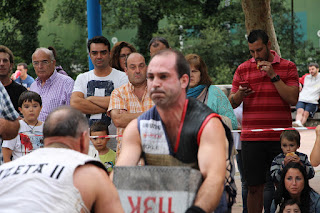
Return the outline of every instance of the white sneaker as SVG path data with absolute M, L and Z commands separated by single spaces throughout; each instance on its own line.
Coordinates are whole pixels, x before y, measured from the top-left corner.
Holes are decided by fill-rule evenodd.
M 292 122 L 292 126 L 295 127 L 304 127 L 300 120 L 296 120 L 295 122 Z

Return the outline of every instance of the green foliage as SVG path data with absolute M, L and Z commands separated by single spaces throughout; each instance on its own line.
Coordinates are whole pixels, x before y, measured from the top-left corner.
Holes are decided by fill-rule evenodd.
M 209 16 L 213 13 L 215 13 L 221 0 L 143 0 L 137 0 L 133 1 L 121 0 L 101 0 L 100 2 L 102 13 L 102 17 L 103 29 L 107 29 L 108 33 L 113 34 L 116 30 L 128 28 L 137 28 L 137 34 L 134 43 L 140 53 L 148 56 L 147 46 L 154 33 L 158 32 L 158 22 L 165 17 L 184 17 L 191 12 L 191 17 L 195 17 L 199 14 L 201 15 L 197 19 Z M 62 23 L 69 23 L 74 20 L 82 26 L 86 26 L 86 16 L 84 16 L 86 9 L 86 1 L 82 0 L 78 1 L 74 0 L 63 0 L 59 5 L 52 20 L 55 20 L 59 19 Z M 203 14 L 198 12 L 203 10 Z
M 31 63 L 31 56 L 35 49 L 39 46 L 38 37 L 38 31 L 42 28 L 39 24 L 39 20 L 40 16 L 43 11 L 43 4 L 46 0 L 3 0 L 2 6 L 0 14 L 0 18 L 2 25 L 0 33 L 0 43 L 8 47 L 13 51 L 14 55 L 20 56 L 26 63 Z
M 82 45 L 87 43 L 86 42 L 85 35 L 80 37 L 85 38 L 74 42 L 71 47 L 72 48 L 65 48 L 62 41 L 60 40 L 61 38 L 55 34 L 51 34 L 48 36 L 53 36 L 53 46 L 56 50 L 57 57 L 56 60 L 56 66 L 61 65 L 66 72 L 67 72 L 69 76 L 75 79 L 78 73 L 82 72 L 89 69 L 88 64 L 88 57 L 87 52 L 86 45 Z
M 216 84 L 229 84 L 238 65 L 250 58 L 245 36 L 246 32 L 244 22 L 245 20 L 240 1 L 231 1 L 231 5 L 225 6 L 225 1 L 215 0 L 139 0 L 132 1 L 121 0 L 101 0 L 102 18 L 103 29 L 112 34 L 120 29 L 137 28 L 137 34 L 134 40 L 134 44 L 141 53 L 148 57 L 147 44 L 153 36 L 164 36 L 168 41 L 172 48 L 181 49 L 184 54 L 193 53 L 199 54 L 207 64 L 210 75 Z M 0 43 L 10 47 L 16 56 L 16 62 L 26 62 L 31 65 L 31 55 L 38 46 L 37 33 L 41 27 L 38 20 L 43 9 L 43 0 L 5 0 L 0 14 L 1 26 Z M 71 48 L 66 48 L 58 34 L 50 34 L 55 38 L 52 46 L 56 48 L 58 56 L 57 62 L 74 78 L 78 73 L 72 65 L 79 65 L 81 71 L 88 69 L 88 60 L 87 51 L 85 46 L 87 37 L 85 29 L 87 24 L 86 9 L 86 0 L 61 0 L 51 20 L 59 20 L 61 24 L 67 24 L 73 21 L 83 27 L 83 33 L 80 39 L 73 44 Z M 300 26 L 299 21 L 295 16 L 294 25 L 294 43 L 291 42 L 291 16 L 290 5 L 286 5 L 285 1 L 279 0 L 271 0 L 272 16 L 277 36 L 283 58 L 289 59 L 296 62 L 300 76 L 306 71 L 308 63 L 312 61 L 320 61 L 320 55 L 309 41 L 302 41 L 302 35 L 297 32 Z M 158 28 L 160 20 L 165 20 L 165 27 Z
M 240 4 L 234 4 L 228 7 L 219 7 L 212 15 L 205 18 L 204 15 L 199 12 L 189 19 L 188 17 L 181 18 L 169 17 L 169 26 L 159 30 L 159 32 L 155 35 L 160 35 L 168 39 L 172 48 L 178 49 L 182 48 L 179 42 L 179 35 L 182 35 L 183 39 L 183 53 L 186 54 L 194 53 L 200 55 L 206 63 L 208 67 L 209 75 L 212 77 L 214 84 L 228 84 L 232 83 L 233 75 L 238 65 L 249 58 L 249 53 L 247 47 L 247 43 L 245 39 L 245 35 L 244 18 Z M 183 26 L 184 30 L 179 30 L 179 25 Z M 196 12 L 195 8 L 189 10 Z
M 59 23 L 67 24 L 71 23 L 73 20 L 77 24 L 85 28 L 87 24 L 87 18 L 86 13 L 87 7 L 86 0 L 63 0 L 58 4 L 53 17 L 52 16 L 51 21 L 59 20 L 61 22 Z
M 238 65 L 251 58 L 245 37 L 246 31 L 245 24 L 245 20 L 240 1 L 236 2 L 233 1 L 231 5 L 227 7 L 223 6 L 224 0 L 213 14 L 206 16 L 200 8 L 195 5 L 188 8 L 190 12 L 188 15 L 180 16 L 172 16 L 168 17 L 168 25 L 161 29 L 154 35 L 160 35 L 167 38 L 173 48 L 180 49 L 179 36 L 183 37 L 183 54 L 194 53 L 200 55 L 204 60 L 208 67 L 209 73 L 215 84 L 228 84 L 232 83 L 233 75 Z M 300 75 L 304 74 L 307 68 L 307 64 L 313 61 L 320 61 L 319 51 L 318 53 L 310 42 L 301 40 L 303 35 L 299 33 L 300 23 L 296 16 L 294 19 L 293 25 L 294 33 L 294 43 L 291 42 L 291 8 L 281 0 L 271 0 L 272 16 L 277 37 L 283 58 L 289 59 L 296 63 Z M 185 30 L 178 30 L 181 24 Z

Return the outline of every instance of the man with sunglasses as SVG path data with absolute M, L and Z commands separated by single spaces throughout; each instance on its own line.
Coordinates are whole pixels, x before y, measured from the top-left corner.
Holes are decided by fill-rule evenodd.
M 44 122 L 49 113 L 59 106 L 66 105 L 70 105 L 70 99 L 74 83 L 74 81 L 71 77 L 63 75 L 59 73 L 55 70 L 56 61 L 52 51 L 46 48 L 37 48 L 32 56 L 32 61 L 37 77 L 30 87 L 30 91 L 34 91 L 40 95 L 42 99 L 42 109 L 39 116 L 39 120 Z
M 109 126 L 109 134 L 115 133 L 116 129 L 113 124 L 110 126 L 111 122 L 111 118 L 106 115 L 109 104 L 111 94 L 113 90 L 128 82 L 128 79 L 125 73 L 115 69 L 110 66 L 110 44 L 107 38 L 100 36 L 96 36 L 88 41 L 88 50 L 94 69 L 79 75 L 76 80 L 71 97 L 71 106 L 86 114 L 89 121 L 89 125 L 99 120 L 101 120 Z M 110 148 L 115 150 L 116 142 L 114 139 L 113 145 L 115 146 Z

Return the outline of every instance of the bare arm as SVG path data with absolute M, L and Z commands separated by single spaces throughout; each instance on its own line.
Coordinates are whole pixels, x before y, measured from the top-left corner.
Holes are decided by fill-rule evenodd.
M 118 193 L 115 187 L 109 178 L 106 172 L 99 168 L 93 165 L 88 164 L 86 165 L 80 166 L 75 170 L 73 179 L 74 185 L 80 192 L 82 198 L 86 206 L 90 212 L 93 208 L 95 212 L 106 212 L 106 210 L 111 213 L 124 212 L 123 208 L 122 208 Z
M 249 95 L 255 92 L 250 88 L 243 87 L 239 86 L 239 90 L 236 93 L 232 92 L 230 94 L 228 98 L 230 102 L 233 109 L 237 108 L 242 102 L 244 97 Z
M 316 138 L 312 151 L 310 155 L 310 162 L 313 167 L 315 167 L 319 165 L 320 163 L 320 126 L 319 124 L 316 128 Z
M 226 173 L 226 141 L 227 141 L 224 128 L 218 118 L 212 118 L 205 127 L 201 136 L 200 140 L 200 144 L 198 154 L 198 161 L 200 170 L 203 176 L 204 180 L 197 194 L 194 204 L 195 205 L 201 208 L 206 212 L 212 212 L 218 205 L 223 191 L 224 185 L 224 181 Z
M 127 111 L 118 109 L 112 109 L 110 113 L 111 118 L 115 126 L 119 128 L 126 128 L 129 123 L 134 119 L 135 119 L 143 113 L 127 113 Z
M 3 161 L 6 163 L 11 161 L 12 151 L 11 149 L 4 147 L 2 147 Z
M 79 110 L 85 114 L 95 114 L 102 113 L 106 112 L 107 108 L 103 108 L 84 98 L 84 94 L 81 92 L 73 92 L 71 96 L 70 105 L 75 108 Z
M 273 83 L 282 99 L 291 105 L 296 105 L 299 95 L 299 87 L 295 86 L 290 86 L 286 85 L 281 79 L 278 81 Z M 265 71 L 268 76 L 271 79 L 275 77 L 277 75 L 273 69 L 272 65 L 270 62 L 266 61 L 260 61 L 259 64 L 260 68 L 261 66 L 261 71 Z
M 140 136 L 138 130 L 137 124 L 137 120 L 135 119 L 129 123 L 124 132 L 123 135 L 122 143 L 121 152 L 118 159 L 116 163 L 116 166 L 134 166 L 138 165 L 142 150 Z M 113 176 L 113 171 L 110 176 L 112 180 Z
M 87 101 L 88 100 L 93 103 L 97 105 L 102 108 L 107 110 L 109 105 L 110 100 L 110 96 L 101 97 L 97 96 L 89 96 L 91 97 L 87 97 Z
M 0 134 L 2 138 L 2 139 L 6 140 L 10 140 L 16 137 L 18 133 L 20 126 L 19 121 L 17 120 L 12 121 L 4 119 L 5 118 L 0 118 Z
M 290 86 L 286 85 L 280 78 L 280 81 L 275 82 L 274 84 L 278 92 L 282 99 L 288 103 L 288 104 L 292 105 L 296 105 L 298 101 L 299 93 L 299 87 L 294 86 Z

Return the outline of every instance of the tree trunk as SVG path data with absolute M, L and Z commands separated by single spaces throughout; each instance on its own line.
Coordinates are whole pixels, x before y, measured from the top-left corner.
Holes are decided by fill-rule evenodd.
M 265 31 L 268 35 L 271 42 L 271 49 L 275 50 L 281 57 L 280 49 L 278 44 L 274 27 L 272 19 L 271 14 L 270 0 L 242 0 L 242 6 L 245 16 L 245 20 L 246 30 L 248 35 L 253 30 L 260 29 Z

